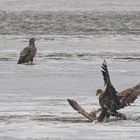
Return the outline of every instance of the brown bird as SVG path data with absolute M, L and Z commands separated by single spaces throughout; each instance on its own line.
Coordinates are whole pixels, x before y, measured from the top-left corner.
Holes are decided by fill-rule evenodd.
M 76 101 L 71 99 L 67 99 L 67 100 L 72 107 L 74 109 L 79 113 L 85 117 L 91 122 L 94 121 L 98 122 L 102 122 L 106 119 L 104 118 L 110 118 L 108 117 L 113 116 L 119 118 L 126 119 L 126 115 L 122 113 L 119 113 L 118 110 L 130 105 L 137 99 L 138 95 L 140 95 L 140 83 L 135 86 L 124 90 L 120 92 L 117 92 L 113 86 L 110 80 L 109 71 L 108 73 L 107 65 L 106 61 L 104 61 L 101 67 L 102 67 L 102 71 L 101 69 L 103 75 L 104 81 L 106 88 L 104 92 L 102 89 L 98 89 L 96 93 L 96 95 L 99 95 L 99 101 L 101 108 L 100 108 L 89 113 L 84 110 Z M 97 113 L 100 113 L 98 117 L 97 114 Z
M 121 118 L 126 119 L 126 118 L 125 114 L 117 112 L 117 110 L 121 109 L 129 105 L 134 102 L 138 95 L 140 95 L 140 84 L 137 85 L 131 88 L 129 88 L 120 92 L 117 92 L 113 86 L 110 79 L 109 73 L 107 68 L 107 64 L 105 60 L 104 61 L 101 67 L 102 68 L 101 72 L 102 71 L 104 81 L 106 88 L 104 92 L 102 89 L 98 89 L 96 93 L 96 95 L 99 95 L 99 101 L 102 111 L 98 118 L 98 121 L 103 121 L 104 117 L 110 118 L 108 117 L 113 116 Z
M 27 63 L 28 64 L 32 64 L 34 56 L 36 55 L 37 49 L 35 45 L 35 38 L 31 38 L 29 41 L 29 45 L 20 52 L 20 58 L 19 56 L 18 64 Z

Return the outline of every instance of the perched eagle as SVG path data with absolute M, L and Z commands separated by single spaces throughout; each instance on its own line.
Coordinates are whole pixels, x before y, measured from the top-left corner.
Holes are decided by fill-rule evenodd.
M 100 108 L 89 113 L 84 110 L 76 101 L 71 99 L 67 99 L 67 100 L 72 107 L 79 113 L 87 118 L 90 122 L 94 121 L 98 122 L 102 122 L 106 119 L 104 118 L 108 118 L 111 116 L 118 117 L 124 119 L 126 119 L 126 115 L 122 113 L 119 113 L 118 110 L 130 105 L 132 103 L 136 100 L 137 96 L 140 95 L 140 83 L 135 86 L 132 87 L 127 89 L 120 92 L 117 92 L 113 86 L 110 80 L 109 71 L 108 73 L 107 65 L 106 61 L 104 61 L 101 67 L 102 67 L 102 71 L 101 69 L 103 75 L 104 81 L 106 88 L 104 92 L 102 89 L 98 89 L 96 93 L 96 95 L 99 95 L 99 101 L 101 108 Z M 97 117 L 97 113 L 101 113 L 98 115 Z
M 32 64 L 34 56 L 36 55 L 37 49 L 35 45 L 35 38 L 31 38 L 29 41 L 29 45 L 20 52 L 20 58 L 19 56 L 18 64 L 27 63 L 28 64 Z
M 126 119 L 126 118 L 125 114 L 123 114 L 116 111 L 125 107 L 129 105 L 134 102 L 138 95 L 140 95 L 140 84 L 137 85 L 131 88 L 129 88 L 120 92 L 117 92 L 115 88 L 113 86 L 111 82 L 108 70 L 106 61 L 104 59 L 104 61 L 101 67 L 102 69 L 101 71 L 103 75 L 104 83 L 106 87 L 105 91 L 101 90 L 103 89 L 98 89 L 96 93 L 96 95 L 99 95 L 99 101 L 102 111 L 98 118 L 99 123 L 100 122 L 103 121 L 104 117 L 110 118 L 108 117 L 113 116 L 121 118 Z

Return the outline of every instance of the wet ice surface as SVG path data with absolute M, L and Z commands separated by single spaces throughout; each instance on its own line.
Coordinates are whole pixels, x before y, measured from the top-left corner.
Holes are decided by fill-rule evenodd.
M 135 103 L 135 105 L 124 111 L 128 115 L 128 120 L 116 120 L 112 119 L 108 122 L 101 124 L 91 124 L 84 118 L 79 115 L 73 110 L 68 105 L 64 97 L 59 98 L 57 97 L 46 97 L 40 98 L 36 97 L 32 97 L 32 99 L 26 99 L 25 97 L 21 99 L 17 99 L 15 102 L 9 101 L 9 105 L 0 104 L 4 107 L 1 111 L 0 121 L 1 125 L 0 134 L 2 139 L 59 139 L 94 139 L 92 138 L 99 139 L 103 138 L 106 139 L 111 139 L 110 133 L 115 137 L 114 139 L 122 138 L 127 139 L 139 139 L 139 102 Z M 95 107 L 97 107 L 95 98 L 91 99 L 91 97 L 80 97 L 79 95 L 78 100 L 85 109 L 90 110 L 94 104 Z
M 64 140 L 66 139 L 70 140 L 75 139 L 81 140 L 88 139 L 112 139 L 112 135 L 117 140 L 118 138 L 123 139 L 131 139 L 138 140 L 140 136 L 140 99 L 139 97 L 132 106 L 121 110 L 121 112 L 126 113 L 128 120 L 117 120 L 112 117 L 109 121 L 102 124 L 90 124 L 87 119 L 75 112 L 69 105 L 66 100 L 68 98 L 72 98 L 76 100 L 88 111 L 99 107 L 98 100 L 95 94 L 97 88 L 103 88 L 103 81 L 100 68 L 103 59 L 106 59 L 109 67 L 112 82 L 118 91 L 139 83 L 139 71 L 140 67 L 139 62 L 139 56 L 135 56 L 135 54 L 139 53 L 139 39 L 135 37 L 134 41 L 129 41 L 129 37 L 124 39 L 112 38 L 108 40 L 104 38 L 99 39 L 95 38 L 64 37 L 58 36 L 51 39 L 52 35 L 43 39 L 37 39 L 38 53 L 34 61 L 34 65 L 16 65 L 19 54 L 19 50 L 24 47 L 27 42 L 23 41 L 26 39 L 10 39 L 6 42 L 3 38 L 1 42 L 0 65 L 1 65 L 0 74 L 1 95 L 0 102 L 0 139 L 18 140 L 37 139 L 41 140 L 48 139 L 55 140 L 60 139 Z M 126 42 L 131 45 L 124 52 L 122 47 Z M 135 47 L 135 51 L 131 46 L 132 43 Z
M 5 140 L 67 140 L 98 140 L 102 139 L 109 140 L 116 140 L 120 139 L 127 140 L 140 140 L 140 96 L 133 105 L 124 109 L 119 110 L 127 115 L 127 120 L 119 120 L 112 118 L 107 122 L 99 124 L 90 124 L 87 119 L 80 115 L 71 108 L 67 102 L 67 98 L 75 99 L 82 107 L 88 111 L 99 107 L 98 100 L 95 94 L 98 88 L 104 88 L 103 83 L 104 85 L 100 67 L 104 59 L 107 61 L 112 83 L 118 91 L 131 87 L 140 82 L 139 80 L 140 60 L 140 29 L 140 14 L 139 10 L 140 2 L 128 0 L 124 1 L 116 0 L 115 2 L 111 0 L 106 1 L 88 0 L 84 1 L 78 0 L 73 0 L 68 2 L 63 0 L 0 0 L 0 52 L 0 139 Z M 18 59 L 20 50 L 27 46 L 28 40 L 31 36 L 36 37 L 36 44 L 38 51 L 34 61 L 34 65 L 16 65 Z

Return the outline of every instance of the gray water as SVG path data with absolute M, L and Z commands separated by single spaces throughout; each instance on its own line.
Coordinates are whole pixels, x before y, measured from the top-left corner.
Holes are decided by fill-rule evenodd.
M 104 88 L 104 85 L 100 67 L 104 59 L 107 61 L 112 83 L 118 91 L 131 87 L 140 82 L 139 80 L 140 58 L 140 1 L 136 0 L 127 0 L 123 1 L 119 0 L 87 0 L 85 1 L 79 0 L 0 0 L 0 88 L 0 140 L 94 140 L 98 140 L 102 139 L 107 140 L 116 140 L 120 139 L 127 140 L 140 140 L 140 98 L 131 106 L 119 111 L 127 115 L 128 120 L 117 120 L 113 118 L 104 123 L 98 124 L 90 124 L 87 119 L 75 112 L 69 105 L 65 99 L 70 98 L 77 100 L 88 112 L 95 108 L 99 107 L 98 99 L 95 95 L 97 88 Z M 36 44 L 38 51 L 34 61 L 34 65 L 16 65 L 21 50 L 27 46 L 29 38 L 33 36 L 36 38 Z

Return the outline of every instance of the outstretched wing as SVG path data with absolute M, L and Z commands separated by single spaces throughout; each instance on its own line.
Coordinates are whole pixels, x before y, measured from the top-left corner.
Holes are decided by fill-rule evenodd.
M 20 56 L 18 62 L 18 64 L 25 63 L 26 61 L 27 56 L 28 57 L 31 52 L 31 49 L 28 47 L 24 48 L 20 53 Z
M 72 107 L 74 109 L 80 114 L 84 116 L 89 119 L 90 122 L 94 122 L 92 121 L 97 119 L 96 116 L 96 111 L 94 112 L 92 112 L 92 116 L 83 109 L 76 101 L 71 99 L 67 99 L 68 102 Z
M 120 104 L 120 109 L 130 105 L 132 103 L 137 99 L 138 95 L 140 95 L 140 84 L 137 85 L 131 88 L 129 88 L 121 92 L 117 93 L 118 98 L 119 97 L 121 105 Z
M 103 61 L 101 68 L 103 69 L 101 71 L 103 76 L 104 82 L 105 87 L 106 85 L 111 84 L 110 78 L 108 70 L 106 61 L 104 59 L 104 63 Z
M 106 61 L 104 59 L 104 61 L 101 67 L 102 69 L 101 71 L 103 76 L 104 82 L 104 83 L 106 87 L 103 97 L 102 96 L 103 100 L 107 101 L 105 103 L 108 109 L 112 110 L 110 111 L 114 111 L 118 109 L 119 109 L 120 102 L 118 96 L 116 94 L 117 92 L 111 83 L 111 82 L 108 70 Z

